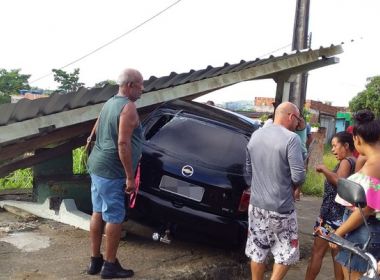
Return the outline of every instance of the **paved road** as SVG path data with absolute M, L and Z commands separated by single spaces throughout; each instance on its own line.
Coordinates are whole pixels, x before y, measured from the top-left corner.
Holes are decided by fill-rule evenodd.
M 0 279 L 94 279 L 84 273 L 88 260 L 89 249 L 88 244 L 88 232 L 52 221 L 40 219 L 36 222 L 28 222 L 7 212 L 0 211 Z M 232 279 L 236 280 L 249 279 L 250 274 L 248 259 L 239 252 L 212 247 L 189 240 L 176 240 L 170 245 L 155 242 L 151 240 L 152 229 L 128 222 L 126 239 L 121 241 L 119 252 L 119 258 L 122 263 L 134 268 L 136 273 L 134 279 Z M 304 278 L 313 238 L 310 233 L 320 206 L 320 199 L 309 197 L 303 197 L 297 205 L 299 219 L 301 254 L 301 261 L 295 266 L 291 268 L 286 278 L 290 280 L 300 280 Z M 332 266 L 329 256 L 325 261 L 319 279 L 333 279 Z M 13 238 L 23 238 L 17 239 L 15 245 L 9 240 Z M 267 272 L 266 279 L 270 278 L 270 272 Z M 29 233 L 25 235 L 17 235 L 22 233 Z M 32 243 L 34 247 L 27 247 Z M 21 239 L 26 244 L 21 244 Z M 27 240 L 32 241 L 27 245 Z
M 319 213 L 319 210 L 321 202 L 321 198 L 309 197 L 302 197 L 300 202 L 296 203 L 299 224 L 300 238 L 301 260 L 296 266 L 291 268 L 287 275 L 285 279 L 294 280 L 300 280 L 304 278 L 306 271 L 308 261 L 310 256 L 312 244 L 314 238 L 311 234 L 316 218 Z M 321 271 L 317 279 L 325 280 L 334 279 L 333 267 L 331 258 L 331 254 L 328 252 L 325 257 L 323 263 Z

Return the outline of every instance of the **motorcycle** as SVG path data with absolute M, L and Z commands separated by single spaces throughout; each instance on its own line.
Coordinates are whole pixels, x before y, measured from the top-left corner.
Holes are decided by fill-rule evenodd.
M 374 256 L 367 251 L 367 248 L 369 244 L 371 239 L 371 235 L 366 218 L 365 217 L 362 210 L 367 205 L 365 192 L 362 186 L 357 183 L 343 178 L 339 178 L 337 185 L 337 191 L 339 196 L 359 209 L 365 225 L 367 229 L 368 233 L 368 237 L 365 243 L 362 248 L 359 247 L 355 244 L 331 232 L 329 235 L 317 235 L 318 237 L 335 244 L 350 251 L 350 252 L 359 256 L 366 260 L 368 264 L 367 272 L 359 279 L 363 280 L 376 279 L 380 280 L 380 277 L 377 270 L 377 262 Z

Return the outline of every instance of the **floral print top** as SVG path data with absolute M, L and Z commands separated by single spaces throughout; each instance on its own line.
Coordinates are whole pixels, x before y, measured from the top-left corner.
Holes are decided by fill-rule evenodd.
M 342 220 L 343 215 L 345 207 L 335 202 L 335 198 L 337 195 L 337 188 L 326 180 L 324 182 L 324 193 L 320 210 L 320 217 L 325 221 L 330 221 L 330 222 Z M 344 158 L 349 161 L 350 167 L 350 174 L 354 174 L 355 164 L 354 159 L 346 157 L 348 158 Z M 332 172 L 336 173 L 340 165 L 340 161 L 335 167 Z
M 350 176 L 348 179 L 355 182 L 360 184 L 364 189 L 366 194 L 367 205 L 371 208 L 374 209 L 377 214 L 376 216 L 378 217 L 380 213 L 380 179 L 374 177 L 368 176 L 362 173 L 358 172 Z M 351 204 L 344 200 L 338 195 L 337 194 L 335 201 L 345 206 L 352 206 Z

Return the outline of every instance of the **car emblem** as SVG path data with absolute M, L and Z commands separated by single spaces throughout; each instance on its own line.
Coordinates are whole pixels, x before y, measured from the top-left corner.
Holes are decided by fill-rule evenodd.
M 186 165 L 182 167 L 182 175 L 186 177 L 189 177 L 193 175 L 194 171 L 193 167 L 189 165 Z

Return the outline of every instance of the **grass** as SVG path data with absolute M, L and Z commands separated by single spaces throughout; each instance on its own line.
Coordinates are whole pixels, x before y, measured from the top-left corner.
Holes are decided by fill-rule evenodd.
M 27 168 L 23 169 L 16 170 L 11 173 L 7 176 L 3 178 L 0 178 L 0 190 L 12 189 L 33 188 L 33 173 L 32 168 Z M 87 174 L 87 169 L 85 165 L 81 159 L 85 156 L 84 147 L 73 150 L 73 174 Z
M 31 168 L 28 168 L 24 169 L 20 169 L 15 171 L 11 173 L 7 176 L 3 178 L 0 178 L 0 190 L 11 189 L 13 189 L 32 188 L 33 184 L 33 172 Z
M 85 161 L 87 161 L 87 156 L 84 147 L 81 147 L 74 150 L 73 151 L 73 174 L 87 174 L 87 170 Z
M 307 172 L 305 183 L 303 184 L 302 191 L 304 194 L 321 197 L 323 195 L 324 187 L 324 182 L 325 178 L 323 174 L 319 173 L 314 170 L 309 169 Z M 337 161 L 335 157 L 331 152 L 331 145 L 325 145 L 324 150 L 323 159 L 323 163 L 328 169 L 333 170 L 337 163 Z

